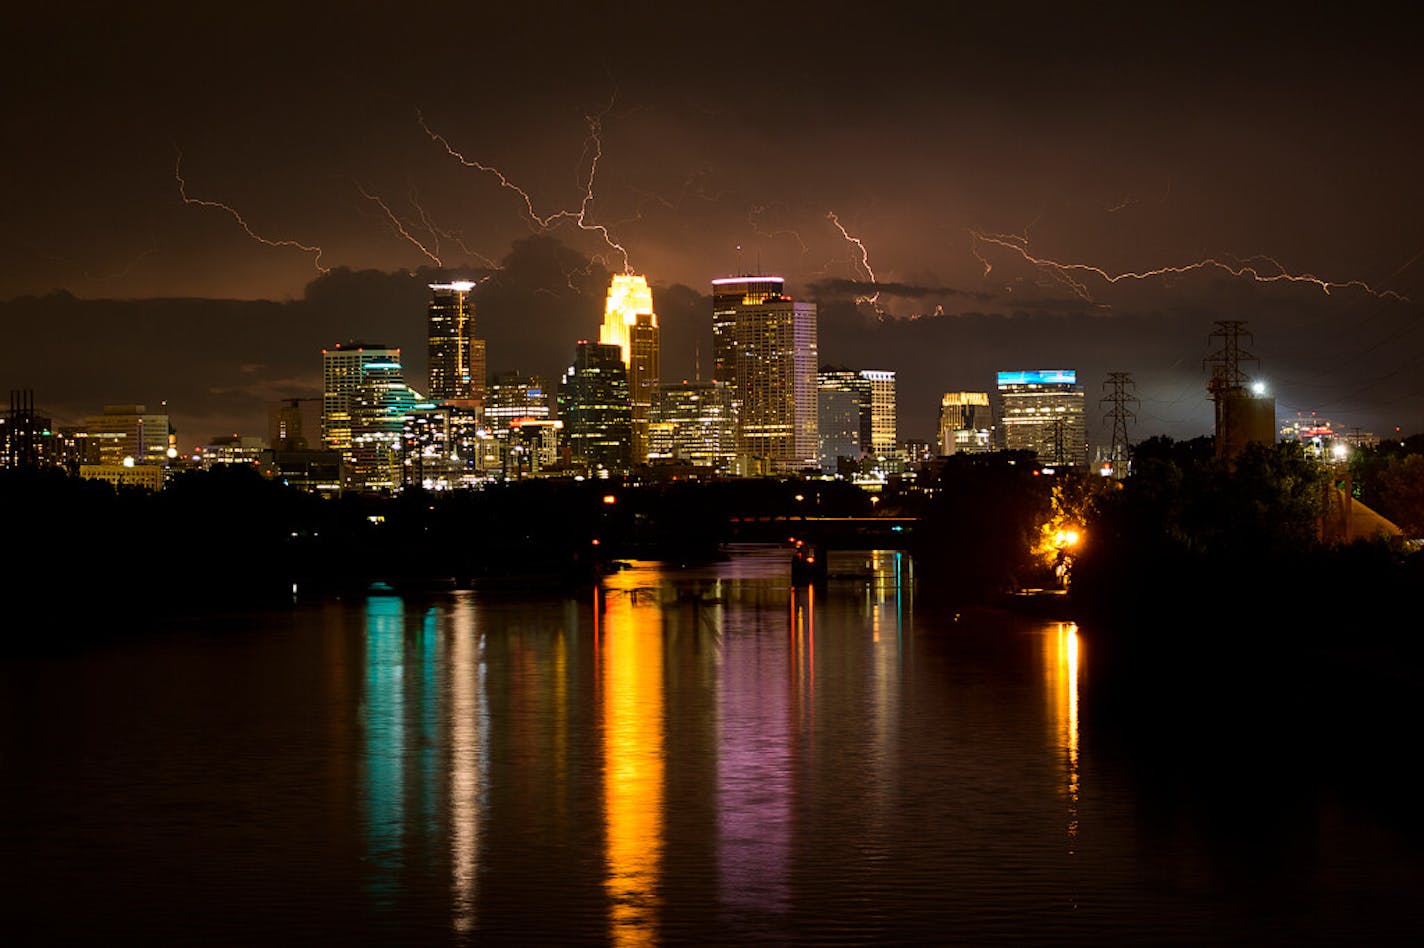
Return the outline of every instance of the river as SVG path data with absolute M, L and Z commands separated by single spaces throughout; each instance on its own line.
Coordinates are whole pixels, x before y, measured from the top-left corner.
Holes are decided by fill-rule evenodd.
M 1340 739 L 1349 726 L 1313 717 L 1314 699 L 1224 714 L 1219 697 L 1174 674 L 1150 713 L 1098 686 L 1092 635 L 1073 624 L 931 606 L 903 553 L 836 554 L 826 587 L 792 590 L 784 551 L 747 548 L 712 566 L 678 570 L 637 562 L 579 596 L 507 585 L 419 598 L 384 595 L 294 605 L 290 610 L 169 617 L 140 633 L 62 647 L 66 619 L 32 626 L 62 645 L 8 657 L 0 667 L 5 932 L 17 942 L 238 944 L 665 943 L 1301 942 L 1403 939 L 1423 931 L 1424 836 L 1411 794 L 1394 783 L 1396 772 Z M 1394 750 L 1413 754 L 1412 732 Z

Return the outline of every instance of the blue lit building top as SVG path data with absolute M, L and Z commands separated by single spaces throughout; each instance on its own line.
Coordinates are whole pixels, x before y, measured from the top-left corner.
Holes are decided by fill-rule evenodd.
M 1059 384 L 1076 385 L 1076 370 L 1022 370 L 1020 371 L 1002 371 L 997 373 L 997 383 L 1000 388 L 1011 385 L 1052 385 Z

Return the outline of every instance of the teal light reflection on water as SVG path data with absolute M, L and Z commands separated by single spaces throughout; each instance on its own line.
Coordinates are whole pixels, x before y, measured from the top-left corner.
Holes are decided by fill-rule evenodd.
M 368 884 L 374 895 L 388 898 L 394 895 L 402 862 L 405 815 L 403 792 L 403 765 L 405 749 L 403 677 L 404 673 L 403 603 L 397 596 L 369 598 L 366 607 L 366 690 L 361 707 L 365 746 L 364 821 L 367 838 L 366 849 L 371 869 Z

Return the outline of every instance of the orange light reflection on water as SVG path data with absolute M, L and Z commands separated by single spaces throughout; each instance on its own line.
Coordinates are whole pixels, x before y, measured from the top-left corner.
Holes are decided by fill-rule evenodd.
M 1079 693 L 1081 670 L 1081 645 L 1076 622 L 1059 622 L 1044 637 L 1045 686 L 1051 702 L 1057 745 L 1063 757 L 1064 777 L 1064 791 L 1068 806 L 1068 836 L 1075 841 L 1078 834 L 1078 806 L 1080 787 L 1079 728 Z
M 657 940 L 657 897 L 662 863 L 665 756 L 662 611 L 656 590 L 644 586 L 650 574 L 645 571 L 630 571 L 610 577 L 604 592 L 601 638 L 601 696 L 604 737 L 604 797 L 606 840 L 606 890 L 610 900 L 610 938 L 618 945 L 654 944 Z

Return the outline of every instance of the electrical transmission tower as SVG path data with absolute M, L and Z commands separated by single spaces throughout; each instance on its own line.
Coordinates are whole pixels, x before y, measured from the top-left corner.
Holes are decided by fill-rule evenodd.
M 1212 399 L 1217 402 L 1225 392 L 1245 387 L 1247 377 L 1241 367 L 1242 361 L 1260 363 L 1255 356 L 1241 347 L 1242 338 L 1254 342 L 1252 334 L 1246 331 L 1244 320 L 1215 321 L 1216 328 L 1209 334 L 1209 341 L 1221 339 L 1221 346 L 1203 360 L 1203 367 L 1211 366 L 1211 375 L 1207 387 Z
M 1209 395 L 1215 406 L 1216 449 L 1218 457 L 1233 456 L 1237 449 L 1240 432 L 1232 430 L 1237 421 L 1236 413 L 1228 408 L 1228 402 L 1233 395 L 1238 395 L 1245 389 L 1247 377 L 1241 367 L 1242 362 L 1259 362 L 1258 358 L 1241 347 L 1242 338 L 1254 343 L 1254 336 L 1245 330 L 1244 320 L 1215 321 L 1215 329 L 1209 334 L 1209 342 L 1220 339 L 1220 347 L 1203 359 L 1203 368 L 1210 366 L 1210 377 L 1207 384 Z
M 1128 473 L 1130 458 L 1130 445 L 1127 426 L 1129 420 L 1136 422 L 1136 415 L 1129 406 L 1137 406 L 1139 402 L 1135 395 L 1135 383 L 1130 372 L 1110 372 L 1103 388 L 1112 390 L 1099 401 L 1109 406 L 1103 420 L 1111 423 L 1110 461 L 1114 478 L 1122 478 Z

